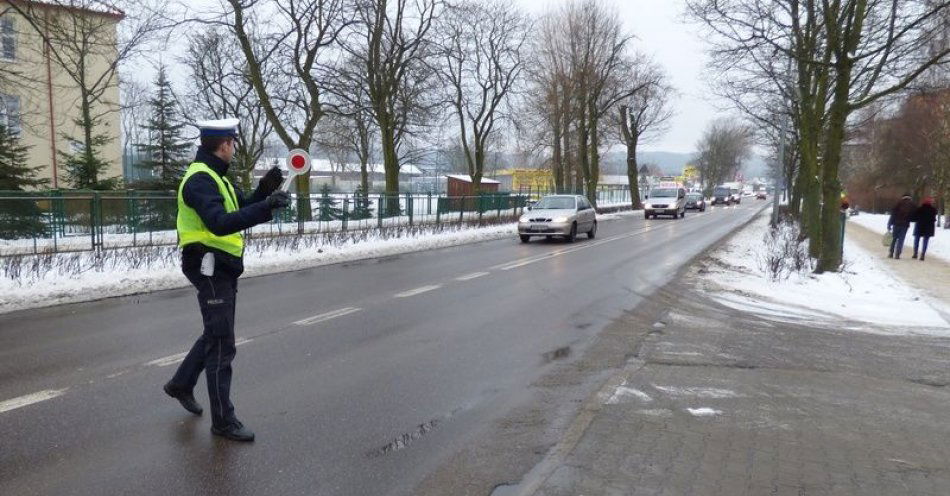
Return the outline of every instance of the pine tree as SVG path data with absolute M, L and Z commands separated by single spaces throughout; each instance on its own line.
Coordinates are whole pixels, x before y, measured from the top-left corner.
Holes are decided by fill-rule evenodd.
M 48 183 L 49 179 L 37 179 L 36 174 L 41 167 L 32 167 L 28 165 L 28 155 L 29 147 L 22 144 L 18 136 L 11 134 L 4 125 L 0 125 L 0 190 L 23 190 L 28 187 L 35 187 L 42 186 Z
M 90 146 L 88 148 L 84 145 L 85 141 L 66 135 L 62 136 L 68 141 L 74 153 L 58 152 L 64 160 L 64 177 L 67 183 L 76 189 L 107 190 L 117 189 L 121 182 L 121 178 L 117 177 L 105 178 L 100 177 L 109 165 L 102 157 L 102 149 L 115 139 L 107 134 L 92 134 L 89 140 Z M 101 119 L 93 119 L 89 133 L 101 125 Z M 75 123 L 78 128 L 83 129 L 83 119 L 75 119 Z
M 354 193 L 353 208 L 352 212 L 350 214 L 350 218 L 356 220 L 371 218 L 373 215 L 373 210 L 368 195 L 363 191 L 361 187 L 358 187 Z
M 318 206 L 318 220 L 324 221 L 341 220 L 344 216 L 343 211 L 337 207 L 338 200 L 331 196 L 329 185 L 324 185 L 321 189 L 321 195 Z
M 39 167 L 32 167 L 28 165 L 28 153 L 29 147 L 22 144 L 17 136 L 10 133 L 5 126 L 0 125 L 0 190 L 13 191 L 22 191 L 28 187 L 36 187 L 45 185 L 49 180 L 35 178 Z M 34 201 L 30 200 L 9 199 L 0 201 L 0 239 L 12 239 L 30 236 L 41 235 L 46 229 L 41 217 L 42 213 Z
M 152 183 L 156 189 L 175 189 L 188 164 L 188 153 L 192 146 L 182 136 L 185 126 L 177 108 L 174 94 L 165 67 L 161 66 L 155 83 L 156 89 L 154 96 L 149 102 L 152 114 L 145 128 L 148 132 L 151 143 L 139 144 L 138 147 L 148 158 L 137 165 L 151 171 L 156 178 Z

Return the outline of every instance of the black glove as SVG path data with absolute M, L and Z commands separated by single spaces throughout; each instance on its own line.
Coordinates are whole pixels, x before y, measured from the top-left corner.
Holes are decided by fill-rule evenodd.
M 264 194 L 269 195 L 279 188 L 283 181 L 283 174 L 278 166 L 273 166 L 261 179 L 258 186 Z
M 266 201 L 268 205 L 271 209 L 277 209 L 284 208 L 288 207 L 291 203 L 291 199 L 289 193 L 282 191 L 276 191 L 267 197 Z

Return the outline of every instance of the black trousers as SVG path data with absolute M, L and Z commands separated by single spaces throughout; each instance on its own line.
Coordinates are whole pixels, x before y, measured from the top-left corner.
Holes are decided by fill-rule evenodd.
M 197 383 L 200 374 L 203 370 L 206 376 L 213 426 L 223 428 L 237 420 L 234 414 L 234 407 L 230 400 L 230 388 L 232 376 L 232 362 L 236 353 L 234 328 L 237 285 L 237 277 L 229 274 L 225 271 L 217 270 L 213 276 L 203 276 L 197 267 L 191 268 L 187 267 L 182 271 L 198 291 L 198 300 L 203 320 L 203 333 L 196 341 L 175 374 L 171 382 L 174 388 L 183 391 L 191 391 Z

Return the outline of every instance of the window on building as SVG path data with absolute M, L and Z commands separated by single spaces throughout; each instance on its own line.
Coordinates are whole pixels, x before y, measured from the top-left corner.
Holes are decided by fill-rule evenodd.
M 6 60 L 16 60 L 16 35 L 14 21 L 11 15 L 0 16 L 0 56 Z
M 19 96 L 0 94 L 0 125 L 3 125 L 11 135 L 19 135 L 21 131 L 21 119 L 20 100 Z

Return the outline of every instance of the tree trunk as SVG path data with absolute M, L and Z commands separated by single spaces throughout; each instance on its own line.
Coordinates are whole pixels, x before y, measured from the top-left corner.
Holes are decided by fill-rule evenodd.
M 626 143 L 627 149 L 627 174 L 631 195 L 631 205 L 634 210 L 641 208 L 641 201 L 639 193 L 639 180 L 637 159 L 636 157 L 638 142 L 638 137 L 633 133 Z
M 386 205 L 383 216 L 395 216 L 400 214 L 399 199 L 399 169 L 398 156 L 395 144 L 395 133 L 391 126 L 387 125 L 380 127 L 381 139 L 381 145 L 383 156 L 385 176 L 385 185 Z
M 840 200 L 841 187 L 838 175 L 848 115 L 850 110 L 849 103 L 851 64 L 850 60 L 846 59 L 838 63 L 834 95 L 834 100 L 831 105 L 827 127 L 825 145 L 823 150 L 821 192 L 822 197 L 820 234 L 821 241 L 816 273 L 837 272 L 842 264 L 842 241 L 841 237 Z
M 600 172 L 599 167 L 599 145 L 598 120 L 592 112 L 590 127 L 590 160 L 588 165 L 587 184 L 587 197 L 591 204 L 595 207 L 597 206 L 597 190 L 599 183 Z
M 555 190 L 560 190 L 564 184 L 564 159 L 562 151 L 561 132 L 560 122 L 555 122 L 554 129 L 553 154 L 551 167 Z
M 84 148 L 83 152 L 86 172 L 89 175 L 85 179 L 91 189 L 98 189 L 98 174 L 94 162 L 93 137 L 93 124 L 91 114 L 91 104 L 89 100 L 89 96 L 83 90 L 81 106 L 81 115 L 83 131 Z

